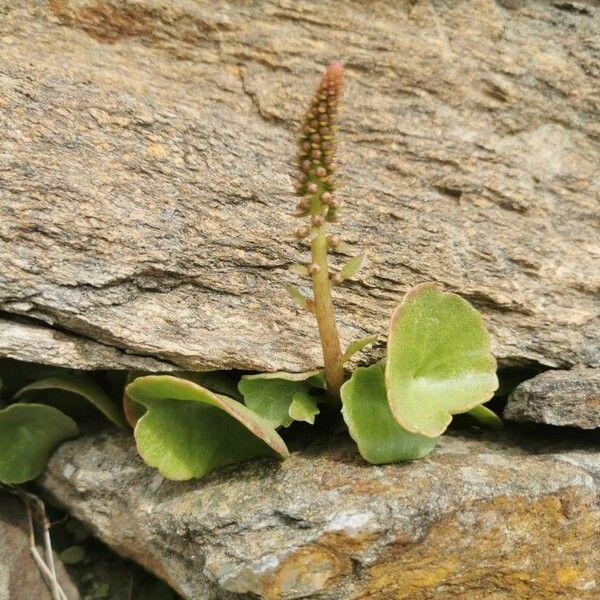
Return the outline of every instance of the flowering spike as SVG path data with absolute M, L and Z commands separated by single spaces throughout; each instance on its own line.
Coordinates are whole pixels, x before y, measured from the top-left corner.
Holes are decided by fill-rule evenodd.
M 344 276 L 337 274 L 330 278 L 328 260 L 328 248 L 339 248 L 341 243 L 338 235 L 326 236 L 326 223 L 337 220 L 339 202 L 333 195 L 335 188 L 334 167 L 334 135 L 338 104 L 343 85 L 343 68 L 339 62 L 333 62 L 326 69 L 307 112 L 301 130 L 297 163 L 298 169 L 296 191 L 302 198 L 297 208 L 297 216 L 310 216 L 311 260 L 307 270 L 312 280 L 314 300 L 308 301 L 304 296 L 298 297 L 299 292 L 294 292 L 295 299 L 313 311 L 316 317 L 323 352 L 325 378 L 328 392 L 334 404 L 340 401 L 340 386 L 345 382 L 341 347 L 335 319 L 331 291 L 331 287 L 337 283 L 336 278 L 343 282 Z M 297 237 L 304 237 L 306 229 L 297 230 Z M 294 272 L 300 272 L 299 267 L 293 266 Z
M 309 188 L 309 193 L 314 194 L 311 184 L 317 187 L 321 193 L 334 191 L 327 176 L 333 171 L 332 155 L 333 151 L 333 140 L 331 134 L 331 125 L 335 120 L 343 82 L 343 68 L 339 62 L 333 62 L 327 68 L 318 88 L 314 99 L 309 110 L 306 115 L 299 145 L 300 152 L 298 162 L 302 185 L 302 190 Z

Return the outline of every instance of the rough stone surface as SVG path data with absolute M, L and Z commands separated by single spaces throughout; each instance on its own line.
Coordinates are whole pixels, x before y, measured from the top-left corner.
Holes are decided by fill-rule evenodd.
M 132 355 L 111 346 L 104 345 L 88 339 L 63 333 L 46 326 L 30 323 L 0 319 L 0 356 L 23 361 L 34 359 L 45 364 L 76 369 L 137 369 L 147 371 L 171 371 L 175 368 L 172 364 L 150 357 Z
M 584 429 L 593 429 L 600 428 L 600 369 L 586 368 L 576 368 L 568 371 L 548 371 L 520 384 L 511 394 L 504 412 L 504 418 L 515 421 L 532 422 L 561 426 L 572 426 Z
M 348 203 L 342 237 L 369 249 L 371 259 L 363 275 L 337 295 L 343 340 L 373 333 L 384 334 L 391 309 L 409 285 L 431 279 L 461 293 L 484 312 L 494 338 L 495 352 L 503 364 L 536 361 L 546 365 L 599 364 L 598 261 L 600 10 L 598 3 L 472 0 L 450 3 L 415 1 L 358 3 L 273 0 L 255 3 L 158 0 L 0 0 L 0 199 L 2 215 L 0 226 L 0 311 L 46 321 L 77 340 L 83 337 L 139 355 L 148 355 L 188 368 L 307 369 L 321 361 L 312 317 L 299 314 L 281 291 L 294 277 L 285 268 L 307 256 L 288 236 L 294 226 L 289 163 L 294 153 L 295 126 L 324 62 L 339 56 L 346 65 L 348 85 L 340 122 L 340 198 Z M 45 363 L 49 356 L 31 343 L 24 358 Z M 101 363 L 104 350 L 96 346 L 89 364 Z
M 106 433 L 66 443 L 56 452 L 40 482 L 49 495 L 72 511 L 115 550 L 139 562 L 174 586 L 187 599 L 202 600 L 267 599 L 364 600 L 368 599 L 571 600 L 596 599 L 600 593 L 600 511 L 597 492 L 600 481 L 600 444 L 580 436 L 576 444 L 529 439 L 526 446 L 507 435 L 476 437 L 445 436 L 430 457 L 407 465 L 367 466 L 344 437 L 318 442 L 282 463 L 256 461 L 216 473 L 201 481 L 178 483 L 166 481 L 141 462 L 129 435 Z
M 26 511 L 21 501 L 4 492 L 0 492 L 0 600 L 52 600 L 52 595 L 31 555 Z M 55 566 L 57 570 L 57 577 L 63 589 L 69 600 L 79 600 L 79 594 L 69 578 L 60 560 L 55 555 Z

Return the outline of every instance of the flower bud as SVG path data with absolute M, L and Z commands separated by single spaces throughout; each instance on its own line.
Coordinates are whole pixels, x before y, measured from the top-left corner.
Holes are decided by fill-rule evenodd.
M 333 62 L 326 70 L 318 87 L 305 119 L 299 144 L 301 158 L 298 163 L 302 176 L 301 180 L 304 185 L 308 183 L 307 179 L 317 178 L 321 183 L 320 188 L 330 192 L 333 188 L 326 182 L 333 168 L 332 156 L 334 150 L 332 134 L 339 96 L 341 95 L 343 79 L 343 69 L 339 63 Z M 310 187 L 308 193 L 315 194 Z
M 338 234 L 334 234 L 327 237 L 327 240 L 328 244 L 331 248 L 335 248 L 339 246 L 341 241 L 341 239 L 339 235 Z
M 309 228 L 305 226 L 299 226 L 295 231 L 295 237 L 298 239 L 302 239 L 306 238 L 309 234 Z

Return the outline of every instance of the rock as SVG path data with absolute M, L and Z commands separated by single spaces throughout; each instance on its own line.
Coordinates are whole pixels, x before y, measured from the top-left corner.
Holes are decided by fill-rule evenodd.
M 266 1 L 258 6 L 237 2 L 199 3 L 186 0 L 21 0 L 1 3 L 0 44 L 3 65 L 0 80 L 0 253 L 0 307 L 6 319 L 22 314 L 63 332 L 55 341 L 71 345 L 86 340 L 191 369 L 234 368 L 265 370 L 313 368 L 321 359 L 313 318 L 298 312 L 282 291 L 295 278 L 286 267 L 307 257 L 304 248 L 288 238 L 293 227 L 290 170 L 296 127 L 324 63 L 337 56 L 345 62 L 348 84 L 340 121 L 340 197 L 348 206 L 341 231 L 345 240 L 370 252 L 365 273 L 336 294 L 344 342 L 372 333 L 384 335 L 391 309 L 409 285 L 431 279 L 461 293 L 485 313 L 501 364 L 600 365 L 597 301 L 600 274 L 597 230 L 599 139 L 598 112 L 600 8 L 594 4 L 478 0 L 432 4 L 427 2 L 375 3 L 367 13 L 359 3 Z M 87 344 L 78 365 L 114 362 L 103 346 Z M 23 359 L 46 363 L 49 355 L 30 340 L 22 350 Z
M 44 580 L 30 552 L 29 535 L 26 512 L 22 502 L 5 492 L 0 492 L 0 600 L 52 600 L 52 595 Z M 56 554 L 54 558 L 57 576 L 62 588 L 69 600 L 79 600 L 79 595 Z
M 518 385 L 509 398 L 504 413 L 506 419 L 523 422 L 532 422 L 560 426 L 571 426 L 586 429 L 600 428 L 600 369 L 588 368 L 576 368 L 568 371 L 559 370 L 545 372 Z
M 135 560 L 171 584 L 184 598 L 210 600 L 250 599 L 281 600 L 299 599 L 352 600 L 393 598 L 397 600 L 455 599 L 484 600 L 596 599 L 600 592 L 600 515 L 598 487 L 600 480 L 600 444 L 580 436 L 577 443 L 529 439 L 526 443 L 504 435 L 443 436 L 439 447 L 426 459 L 403 465 L 371 466 L 364 463 L 346 438 L 332 438 L 295 453 L 286 462 L 254 461 L 215 473 L 204 480 L 182 483 L 165 481 L 138 458 L 132 438 L 126 434 L 104 433 L 66 443 L 56 452 L 39 483 L 48 495 L 71 511 L 116 551 Z
M 171 371 L 175 368 L 172 364 L 149 357 L 132 355 L 115 348 L 87 339 L 57 331 L 49 327 L 31 323 L 0 319 L 0 356 L 23 361 L 33 357 L 44 364 L 76 369 L 135 369 L 145 371 Z

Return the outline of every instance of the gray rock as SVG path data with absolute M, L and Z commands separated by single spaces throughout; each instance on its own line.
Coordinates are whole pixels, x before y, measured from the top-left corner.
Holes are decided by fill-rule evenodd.
M 324 63 L 338 56 L 346 64 L 348 84 L 340 121 L 340 198 L 348 204 L 340 233 L 349 242 L 369 250 L 370 260 L 363 274 L 336 296 L 344 342 L 372 333 L 384 335 L 391 310 L 408 286 L 430 279 L 461 293 L 483 311 L 493 335 L 495 353 L 504 365 L 537 361 L 545 365 L 600 364 L 598 298 L 600 249 L 597 236 L 599 139 L 598 112 L 600 9 L 596 4 L 476 0 L 454 3 L 376 2 L 366 12 L 361 3 L 332 1 L 196 2 L 189 0 L 6 0 L 0 4 L 0 128 L 0 255 L 0 308 L 6 317 L 23 314 L 65 332 L 65 345 L 91 339 L 136 355 L 150 356 L 186 368 L 309 369 L 322 361 L 312 316 L 298 313 L 282 291 L 295 278 L 286 267 L 308 256 L 299 243 L 291 242 L 293 196 L 289 171 L 297 124 Z M 47 362 L 49 355 L 31 340 L 22 349 L 25 360 Z M 89 345 L 89 368 L 110 359 L 101 347 Z
M 168 372 L 176 369 L 172 364 L 150 357 L 133 355 L 113 347 L 87 339 L 63 333 L 50 327 L 39 324 L 0 319 L 0 356 L 27 362 L 32 357 L 44 364 L 76 369 L 135 369 L 145 371 L 155 371 Z
M 30 545 L 26 511 L 21 501 L 8 493 L 0 491 L 0 600 L 52 600 L 52 595 L 30 552 Z M 58 581 L 69 600 L 79 600 L 79 594 L 69 578 L 60 560 L 55 554 L 54 558 Z
M 116 551 L 135 560 L 166 580 L 187 599 L 202 600 L 267 599 L 359 600 L 393 598 L 397 600 L 516 600 L 597 599 L 600 592 L 600 515 L 598 487 L 600 483 L 600 444 L 580 439 L 577 445 L 571 442 L 516 441 L 507 436 L 443 437 L 439 447 L 428 458 L 405 465 L 369 466 L 362 461 L 346 438 L 334 438 L 295 453 L 286 462 L 255 461 L 220 471 L 198 482 L 167 482 L 138 458 L 132 438 L 122 433 L 91 436 L 66 443 L 57 451 L 39 482 L 45 491 L 88 525 Z
M 514 421 L 531 422 L 561 426 L 571 426 L 586 429 L 600 428 L 600 369 L 588 368 L 577 368 L 567 371 L 547 371 L 520 384 L 511 394 L 504 412 L 504 418 Z

